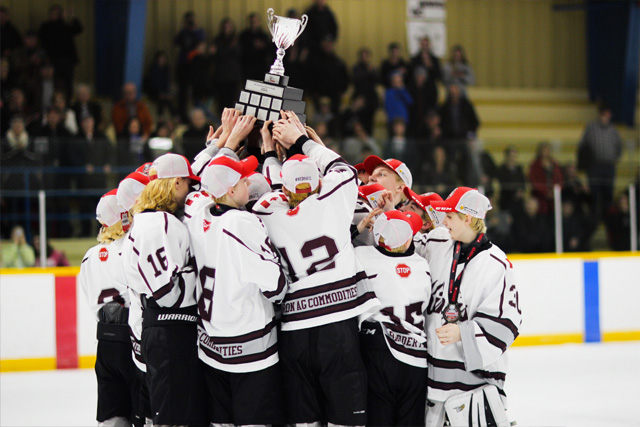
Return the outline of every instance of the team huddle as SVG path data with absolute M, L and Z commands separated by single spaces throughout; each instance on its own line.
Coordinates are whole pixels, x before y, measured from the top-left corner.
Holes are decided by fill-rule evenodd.
M 270 425 L 274 424 L 349 425 L 506 426 L 506 350 L 517 337 L 521 319 L 513 267 L 504 253 L 487 238 L 483 219 L 491 206 L 488 199 L 473 188 L 457 187 L 445 200 L 433 193 L 419 195 L 411 190 L 411 173 L 403 162 L 370 156 L 354 167 L 324 145 L 312 129 L 301 124 L 294 112 L 283 112 L 280 121 L 264 123 L 260 131 L 263 165 L 253 155 L 240 159 L 242 141 L 253 131 L 256 119 L 226 108 L 220 129 L 210 132 L 205 148 L 191 163 L 181 155 L 169 153 L 131 173 L 100 200 L 96 212 L 102 226 L 97 245 L 86 253 L 78 276 L 97 321 L 98 422 L 102 425 Z

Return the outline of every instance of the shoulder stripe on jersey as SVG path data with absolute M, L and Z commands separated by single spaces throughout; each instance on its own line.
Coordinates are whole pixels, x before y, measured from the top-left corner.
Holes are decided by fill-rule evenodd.
M 358 208 L 360 209 L 355 209 L 354 213 L 356 214 L 361 213 L 367 213 L 367 214 L 371 212 L 368 209 L 364 208 Z
M 490 256 L 500 263 L 500 265 L 501 263 L 506 270 L 507 266 L 502 260 L 501 260 L 493 254 L 490 254 Z
M 135 242 L 135 240 L 132 236 L 131 232 L 129 232 L 128 237 L 129 240 L 133 242 Z
M 355 299 L 347 302 L 333 305 L 327 307 L 295 314 L 283 314 L 282 322 L 287 322 L 310 319 L 334 313 L 345 311 L 359 306 L 376 297 L 374 292 L 368 292 Z
M 257 339 L 265 336 L 269 334 L 276 325 L 276 321 L 274 317 L 263 329 L 258 330 L 242 335 L 230 337 L 213 337 L 209 336 L 209 342 L 213 344 L 234 344 L 243 343 Z
M 81 262 L 81 264 L 88 260 L 88 257 L 84 258 Z
M 200 343 L 200 348 L 204 353 L 208 357 L 220 363 L 230 365 L 234 365 L 246 363 L 249 363 L 266 359 L 276 353 L 278 349 L 277 343 L 273 345 L 264 351 L 259 353 L 256 353 L 245 356 L 230 358 L 225 358 L 214 352 L 210 349 L 206 347 L 203 343 Z
M 243 246 L 248 250 L 253 253 L 255 254 L 263 260 L 266 261 L 272 262 L 277 264 L 277 263 L 274 259 L 270 259 L 266 258 L 261 254 L 253 250 L 246 245 L 240 238 L 236 236 L 232 233 L 225 229 L 223 229 L 223 233 L 229 236 Z
M 141 268 L 139 263 L 137 264 L 138 270 L 146 285 L 149 290 L 153 293 L 153 291 Z M 135 251 L 135 248 L 134 249 Z
M 140 253 L 135 246 L 132 246 L 132 249 L 137 256 L 140 256 Z
M 349 287 L 361 280 L 373 278 L 375 276 L 367 276 L 366 271 L 361 271 L 351 277 L 334 282 L 325 285 L 317 286 L 287 294 L 285 300 L 289 300 L 301 298 L 316 294 L 322 293 L 347 287 Z
M 187 213 L 184 213 L 184 216 L 187 218 L 191 218 L 192 216 Z
M 448 239 L 443 239 L 427 238 L 427 242 L 445 243 L 449 241 Z
M 168 214 L 165 212 L 163 212 L 164 216 L 164 220 L 165 224 L 164 229 L 165 234 L 169 233 L 168 232 Z
M 326 175 L 333 165 L 340 163 L 347 167 L 351 167 L 351 166 L 346 160 L 341 157 L 338 157 L 327 164 L 324 171 L 323 170 L 323 175 Z M 357 172 L 356 175 L 357 177 Z
M 253 211 L 254 214 L 259 215 L 270 215 L 273 213 L 271 212 L 265 212 L 257 211 Z
M 481 312 L 477 312 L 474 316 L 475 317 L 485 318 L 492 321 L 500 324 L 509 329 L 513 334 L 515 339 L 519 334 L 518 329 L 515 325 L 510 319 L 491 316 Z
M 340 188 L 345 185 L 350 183 L 350 182 L 355 180 L 355 178 L 354 177 L 350 177 L 334 187 L 332 190 L 325 194 L 321 195 L 316 199 L 318 200 L 322 200 L 328 197 L 335 192 Z

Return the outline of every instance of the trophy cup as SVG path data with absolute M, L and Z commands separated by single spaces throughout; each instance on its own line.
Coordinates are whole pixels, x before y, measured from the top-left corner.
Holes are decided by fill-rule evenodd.
M 304 124 L 306 120 L 305 110 L 306 105 L 302 98 L 304 92 L 300 89 L 288 86 L 289 77 L 284 74 L 283 58 L 285 54 L 285 50 L 291 46 L 300 35 L 306 26 L 307 16 L 303 15 L 301 20 L 274 15 L 274 10 L 270 7 L 267 12 L 269 29 L 273 37 L 273 41 L 277 47 L 277 58 L 262 82 L 254 80 L 247 80 L 244 90 L 240 92 L 239 100 L 234 107 L 245 115 L 255 116 L 260 123 L 269 120 L 277 121 L 280 117 L 280 110 L 293 111 Z

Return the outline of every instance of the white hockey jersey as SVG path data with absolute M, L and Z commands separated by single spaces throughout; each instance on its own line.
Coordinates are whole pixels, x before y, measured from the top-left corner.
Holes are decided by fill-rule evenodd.
M 438 227 L 422 237 L 424 244 L 424 253 L 431 269 L 432 289 L 430 301 L 427 308 L 428 394 L 428 400 L 443 402 L 450 396 L 461 392 L 475 389 L 487 383 L 496 385 L 506 406 L 504 387 L 507 365 L 506 350 L 518 336 L 521 317 L 513 268 L 503 251 L 494 245 L 480 252 L 465 265 L 462 261 L 457 268 L 456 276 L 465 268 L 459 291 L 458 302 L 461 307 L 459 326 L 461 334 L 461 342 L 447 345 L 441 345 L 435 330 L 444 325 L 442 311 L 448 303 L 448 285 L 455 241 L 451 240 L 448 229 Z
M 373 285 L 375 293 L 383 307 L 367 320 L 377 322 L 381 325 L 387 346 L 394 357 L 403 363 L 422 368 L 427 368 L 427 356 L 426 335 L 424 331 L 425 320 L 424 315 L 431 292 L 431 281 L 429 265 L 425 259 L 414 253 L 406 254 L 382 254 L 378 247 L 368 246 L 360 246 L 355 249 L 357 258 L 363 266 Z
M 134 223 L 123 245 L 123 260 L 124 270 L 128 286 L 137 294 L 148 298 L 152 297 L 160 307 L 182 308 L 195 305 L 195 284 L 196 276 L 190 249 L 190 239 L 186 227 L 180 220 L 170 213 L 159 211 L 144 211 L 135 215 Z
M 286 197 L 280 192 L 267 193 L 260 198 L 253 208 L 265 224 L 270 238 L 286 266 L 291 282 L 283 304 L 282 330 L 293 330 L 309 328 L 352 318 L 376 308 L 379 304 L 362 268 L 357 261 L 351 240 L 350 229 L 357 196 L 357 172 L 334 152 L 310 140 L 303 145 L 303 152 L 315 161 L 323 174 L 320 192 L 310 196 L 294 209 L 290 209 Z
M 89 249 L 82 260 L 79 274 L 77 280 L 84 292 L 89 306 L 97 321 L 99 320 L 98 313 L 101 307 L 105 304 L 113 301 L 118 302 L 126 307 L 130 306 L 129 296 L 122 266 L 122 260 L 121 253 L 124 237 L 108 244 L 99 244 Z
M 286 291 L 286 275 L 279 263 L 278 257 L 271 246 L 263 223 L 254 214 L 224 206 L 216 208 L 214 202 L 207 206 L 186 222 L 191 238 L 191 246 L 198 269 L 197 299 L 200 318 L 199 337 L 199 355 L 201 360 L 214 368 L 229 372 L 250 372 L 264 369 L 278 362 L 277 343 L 277 329 L 273 304 L 282 300 Z
M 359 199 L 357 202 L 352 221 L 352 227 L 358 225 L 360 221 L 370 214 L 373 209 L 366 201 Z M 365 246 L 375 246 L 375 240 L 373 234 L 369 228 L 366 228 L 360 233 L 352 240 L 354 247 Z

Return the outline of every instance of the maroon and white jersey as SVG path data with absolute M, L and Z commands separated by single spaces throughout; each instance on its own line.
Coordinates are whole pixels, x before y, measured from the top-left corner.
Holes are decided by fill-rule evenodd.
M 461 342 L 442 346 L 434 330 L 444 325 L 442 311 L 449 302 L 448 287 L 455 243 L 450 237 L 448 228 L 438 227 L 422 237 L 426 248 L 424 252 L 431 268 L 432 284 L 431 298 L 427 308 L 427 345 L 429 357 L 428 372 L 428 395 L 430 400 L 443 402 L 452 395 L 477 388 L 488 383 L 496 385 L 504 399 L 504 382 L 506 377 L 507 363 L 505 352 L 519 334 L 518 329 L 521 323 L 521 314 L 513 268 L 503 251 L 494 245 L 480 252 L 467 263 L 460 262 L 456 276 L 464 269 L 457 302 L 461 305 L 459 325 L 461 334 Z
M 271 183 L 272 187 L 282 185 L 281 171 L 282 167 L 277 157 L 266 157 L 263 164 L 262 173 L 265 177 Z
M 85 293 L 89 306 L 97 321 L 99 320 L 98 313 L 103 304 L 114 301 L 119 303 L 126 307 L 130 305 L 129 296 L 123 270 L 121 253 L 124 237 L 109 244 L 99 244 L 89 249 L 82 260 L 79 274 L 77 279 Z
M 369 318 L 364 320 L 375 321 L 380 324 L 383 331 L 386 343 L 391 353 L 397 360 L 410 365 L 422 368 L 427 368 L 427 356 L 426 335 L 424 331 L 425 320 L 424 315 L 431 293 L 431 281 L 429 265 L 426 260 L 413 252 L 404 254 L 394 254 L 382 253 L 378 247 L 368 246 L 360 246 L 355 249 L 357 257 L 370 277 L 376 295 L 383 307 Z
M 185 222 L 195 215 L 201 210 L 211 203 L 211 195 L 204 190 L 195 191 L 188 194 L 186 200 L 185 199 L 184 213 L 182 221 Z
M 310 140 L 303 145 L 304 153 L 315 161 L 323 175 L 319 193 L 311 195 L 292 210 L 283 192 L 274 192 L 263 195 L 254 206 L 253 210 L 264 222 L 271 240 L 278 250 L 287 269 L 291 282 L 283 303 L 282 330 L 293 330 L 309 328 L 352 318 L 376 308 L 379 304 L 364 271 L 357 260 L 351 240 L 350 229 L 357 196 L 357 172 L 334 152 Z
M 176 217 L 170 213 L 159 211 L 144 211 L 135 215 L 134 222 L 123 245 L 123 262 L 125 275 L 128 286 L 138 295 L 153 299 L 161 307 L 181 308 L 196 305 L 195 290 L 196 276 L 190 249 L 190 241 L 188 232 L 185 225 Z
M 278 362 L 277 343 L 277 329 L 273 304 L 282 300 L 286 291 L 287 277 L 279 262 L 278 257 L 270 243 L 263 224 L 256 216 L 248 212 L 221 205 L 217 207 L 213 202 L 206 208 L 201 210 L 186 223 L 191 237 L 191 246 L 198 268 L 197 298 L 200 318 L 199 331 L 199 356 L 201 360 L 214 368 L 229 372 L 250 372 L 264 369 Z

